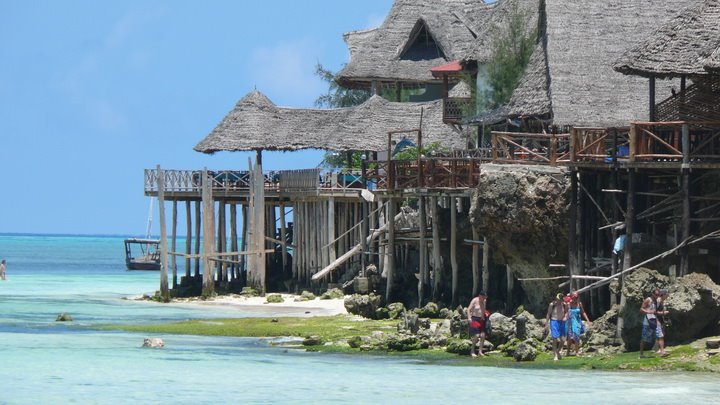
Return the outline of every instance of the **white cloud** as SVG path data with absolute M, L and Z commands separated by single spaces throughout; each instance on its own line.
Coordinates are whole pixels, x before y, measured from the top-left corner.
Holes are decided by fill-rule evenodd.
M 269 96 L 274 102 L 294 107 L 308 107 L 312 105 L 316 97 L 326 90 L 321 80 L 314 74 L 315 66 L 317 62 L 317 46 L 307 40 L 296 40 L 298 41 L 283 42 L 271 47 L 258 48 L 253 51 L 249 60 L 250 77 L 259 91 Z

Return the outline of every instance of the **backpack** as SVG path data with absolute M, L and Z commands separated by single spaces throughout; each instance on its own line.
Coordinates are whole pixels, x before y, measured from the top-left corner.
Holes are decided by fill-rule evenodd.
M 491 313 L 490 312 L 486 310 L 484 316 L 484 331 L 486 335 L 486 336 L 491 334 L 492 332 L 492 326 L 490 318 Z

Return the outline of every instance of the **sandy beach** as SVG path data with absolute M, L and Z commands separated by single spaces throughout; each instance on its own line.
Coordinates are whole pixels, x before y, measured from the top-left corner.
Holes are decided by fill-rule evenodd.
M 301 296 L 290 294 L 279 294 L 283 297 L 284 301 L 280 303 L 268 303 L 265 297 L 248 297 L 237 295 L 218 296 L 210 299 L 188 298 L 183 298 L 173 299 L 171 305 L 176 305 L 186 307 L 200 307 L 209 308 L 220 306 L 227 308 L 237 307 L 239 310 L 244 309 L 250 312 L 262 314 L 264 316 L 283 316 L 298 317 L 329 316 L 341 314 L 347 314 L 344 304 L 344 299 L 328 299 L 322 300 L 318 298 L 306 301 L 295 301 Z

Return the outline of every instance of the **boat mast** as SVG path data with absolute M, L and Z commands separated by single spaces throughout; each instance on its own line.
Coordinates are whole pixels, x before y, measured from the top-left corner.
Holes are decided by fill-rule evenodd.
M 151 231 L 153 214 L 153 205 L 154 197 L 151 197 L 148 215 L 147 229 L 146 234 L 146 239 L 150 239 L 151 235 Z

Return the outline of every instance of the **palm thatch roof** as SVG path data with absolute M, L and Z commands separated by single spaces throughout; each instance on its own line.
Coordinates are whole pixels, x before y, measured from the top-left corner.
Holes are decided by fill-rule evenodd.
M 706 60 L 705 69 L 712 73 L 720 73 L 720 47 L 713 52 L 713 54 Z
M 466 148 L 466 139 L 442 121 L 442 101 L 422 103 L 406 103 L 390 102 L 378 96 L 374 96 L 364 103 L 354 107 L 334 109 L 302 109 L 278 107 L 259 91 L 252 91 L 240 100 L 208 136 L 193 148 L 199 152 L 270 150 L 291 151 L 305 149 L 320 149 L 338 151 L 379 151 L 387 149 L 387 132 L 395 130 L 407 130 L 419 128 L 421 111 L 424 143 L 438 142 L 445 147 L 452 149 Z
M 540 2 L 538 12 L 539 42 L 522 79 L 507 107 L 508 116 L 550 116 L 554 124 L 560 126 L 623 126 L 632 120 L 647 119 L 649 102 L 646 79 L 622 75 L 613 70 L 613 65 L 629 44 L 638 43 L 648 37 L 656 27 L 667 22 L 679 7 L 683 7 L 696 0 L 677 0 L 673 2 L 662 0 L 575 0 L 545 0 Z M 658 93 L 669 95 L 669 83 L 658 83 Z
M 467 56 L 477 37 L 477 31 L 486 15 L 484 11 L 494 8 L 481 0 L 396 0 L 387 17 L 379 28 L 367 31 L 357 31 L 346 34 L 345 39 L 350 50 L 350 62 L 338 73 L 337 82 L 345 87 L 368 87 L 372 81 L 391 82 L 397 81 L 419 83 L 438 82 L 430 73 L 431 68 Z M 424 53 L 419 51 L 414 46 L 428 46 Z
M 647 40 L 626 52 L 615 64 L 615 69 L 621 73 L 644 76 L 669 77 L 700 75 L 708 74 L 705 68 L 706 64 L 711 63 L 710 57 L 720 46 L 720 0 L 694 0 L 689 7 L 663 26 Z

